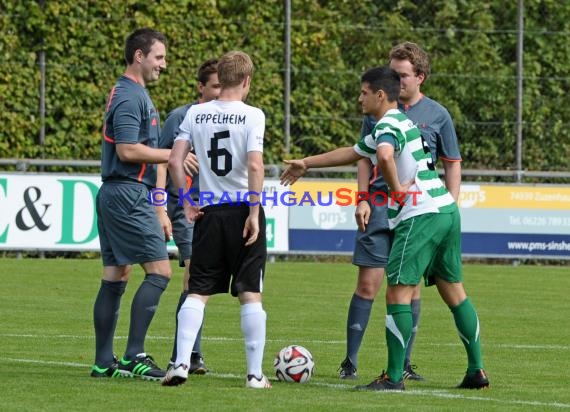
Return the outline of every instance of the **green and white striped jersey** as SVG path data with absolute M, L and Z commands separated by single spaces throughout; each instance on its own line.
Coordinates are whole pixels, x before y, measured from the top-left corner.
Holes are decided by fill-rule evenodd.
M 414 182 L 406 194 L 389 193 L 388 203 L 388 217 L 391 229 L 396 227 L 399 222 L 415 216 L 430 213 L 451 213 L 455 208 L 455 202 L 438 175 L 428 145 L 423 139 L 419 130 L 408 117 L 397 109 L 391 109 L 377 122 L 370 135 L 365 136 L 354 146 L 354 150 L 362 156 L 369 157 L 376 165 L 376 147 L 383 142 L 388 142 L 395 145 L 395 160 L 400 183 L 404 184 L 413 180 Z

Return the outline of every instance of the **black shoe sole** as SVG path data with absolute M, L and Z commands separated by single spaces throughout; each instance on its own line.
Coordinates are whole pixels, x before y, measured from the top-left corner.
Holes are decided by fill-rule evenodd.
M 425 381 L 425 378 L 424 378 L 420 376 L 406 376 L 405 375 L 404 380 L 419 381 Z
M 357 380 L 358 378 L 358 376 L 353 374 L 354 375 L 351 375 L 339 376 L 339 379 L 344 380 Z
M 455 388 L 460 389 L 477 390 L 488 389 L 490 385 L 488 383 L 480 386 L 462 386 L 460 385 Z
M 164 377 L 155 377 L 143 375 L 134 375 L 134 377 L 137 377 L 143 380 L 152 381 L 162 381 Z
M 168 381 L 163 380 L 162 382 L 162 386 L 178 386 L 184 384 L 187 380 L 188 379 L 177 376 L 174 376 L 173 378 Z
M 98 379 L 102 379 L 106 378 L 111 379 L 123 378 L 124 376 L 120 374 L 116 376 L 105 374 L 107 373 L 99 373 L 95 372 L 94 374 L 93 371 L 90 375 L 90 377 Z
M 129 378 L 137 378 L 148 381 L 161 381 L 164 377 L 165 376 L 159 377 L 157 377 L 145 375 L 132 374 L 134 373 L 127 371 L 120 371 L 120 376 L 118 377 Z
M 394 391 L 405 391 L 405 387 L 397 388 L 399 387 L 393 387 L 395 388 L 389 387 L 372 387 L 368 385 L 360 385 L 355 387 L 354 388 L 355 391 L 369 391 L 384 392 L 389 391 L 387 392 Z

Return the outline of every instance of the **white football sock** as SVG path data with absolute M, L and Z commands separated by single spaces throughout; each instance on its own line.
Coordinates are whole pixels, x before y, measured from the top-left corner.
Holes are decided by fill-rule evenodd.
M 175 365 L 183 364 L 190 365 L 190 360 L 193 347 L 199 330 L 202 324 L 204 313 L 205 304 L 201 300 L 191 297 L 187 297 L 180 309 L 178 315 L 177 344 L 177 355 Z
M 261 302 L 257 302 L 241 305 L 241 328 L 244 335 L 247 367 L 247 375 L 254 375 L 259 378 L 262 376 L 262 364 L 266 335 L 266 312 L 263 310 Z

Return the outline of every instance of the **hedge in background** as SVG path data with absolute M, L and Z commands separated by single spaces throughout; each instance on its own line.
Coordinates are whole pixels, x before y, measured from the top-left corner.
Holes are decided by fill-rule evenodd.
M 250 53 L 257 67 L 249 102 L 262 108 L 267 116 L 266 163 L 279 163 L 284 156 L 284 7 L 282 1 L 192 0 L 171 0 L 167 2 L 118 1 L 34 1 L 0 0 L 0 157 L 80 159 L 99 159 L 102 117 L 108 92 L 124 69 L 123 48 L 125 35 L 136 28 L 148 25 L 164 32 L 169 40 L 167 59 L 169 66 L 159 81 L 148 88 L 164 120 L 168 111 L 195 98 L 195 70 L 203 60 L 236 48 Z M 292 46 L 291 155 L 311 154 L 353 143 L 358 135 L 361 115 L 357 103 L 360 75 L 365 68 L 385 63 L 389 49 L 396 43 L 407 39 L 422 44 L 432 57 L 432 74 L 422 91 L 443 103 L 450 111 L 456 124 L 466 168 L 509 169 L 515 165 L 516 111 L 516 2 L 450 0 L 446 1 L 298 0 L 292 2 Z M 569 77 L 570 44 L 566 40 L 569 27 L 570 4 L 565 2 L 525 0 L 524 111 L 524 168 L 534 170 L 565 170 L 570 153 L 569 116 L 565 108 Z M 44 147 L 39 147 L 39 51 L 44 50 L 46 58 L 46 137 Z

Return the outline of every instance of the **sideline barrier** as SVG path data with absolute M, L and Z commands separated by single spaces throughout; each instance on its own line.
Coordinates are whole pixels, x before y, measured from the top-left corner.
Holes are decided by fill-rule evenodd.
M 503 258 L 555 258 L 570 259 L 570 188 L 566 185 L 520 185 L 462 184 L 459 203 L 462 220 L 462 254 L 466 257 Z M 320 252 L 352 253 L 354 246 L 354 236 L 356 225 L 354 216 L 355 206 L 299 206 L 290 210 L 289 225 L 289 251 L 297 253 Z M 294 185 L 297 191 L 313 193 L 320 191 L 335 193 L 339 187 L 346 187 L 356 191 L 356 183 L 341 181 L 300 181 Z
M 462 250 L 464 254 L 481 257 L 530 257 L 570 259 L 570 190 L 569 186 L 547 185 L 481 185 L 468 184 L 462 185 L 459 203 L 462 217 Z
M 463 184 L 459 202 L 462 219 L 462 252 L 465 257 L 508 258 L 550 258 L 570 259 L 570 187 L 566 185 L 525 185 Z M 99 246 L 96 222 L 95 197 L 101 183 L 98 175 L 87 175 L 15 173 L 0 173 L 0 250 L 81 251 L 99 251 Z M 352 254 L 356 226 L 354 215 L 354 202 L 346 207 L 334 203 L 337 199 L 346 204 L 346 197 L 338 198 L 334 195 L 341 188 L 343 195 L 356 191 L 356 184 L 350 180 L 303 180 L 290 187 L 282 187 L 277 179 L 266 179 L 264 190 L 268 199 L 277 198 L 277 203 L 269 200 L 266 204 L 268 252 L 274 254 Z M 168 246 L 170 251 L 177 250 L 171 241 Z
M 15 173 L 0 173 L 0 250 L 81 251 L 99 251 L 99 244 L 96 219 L 95 200 L 101 181 L 99 175 L 86 175 Z M 277 205 L 265 207 L 267 226 L 268 253 L 288 252 L 288 211 L 285 206 Z M 271 193 L 286 189 L 279 186 L 278 180 L 265 180 L 264 192 Z M 173 241 L 168 243 L 168 250 L 173 252 L 177 250 Z

